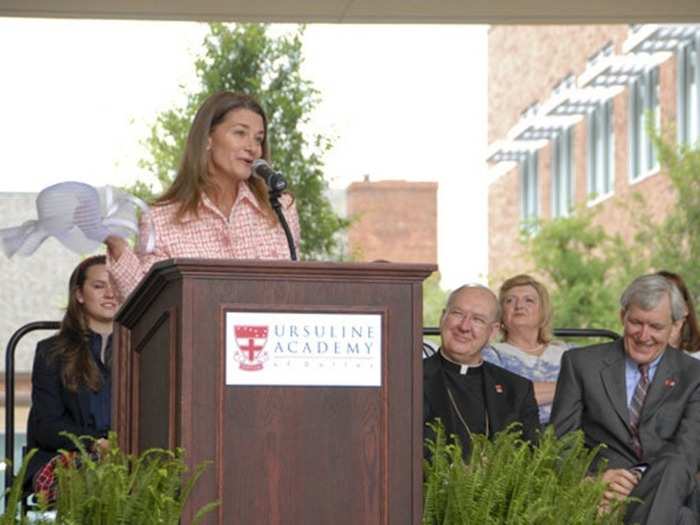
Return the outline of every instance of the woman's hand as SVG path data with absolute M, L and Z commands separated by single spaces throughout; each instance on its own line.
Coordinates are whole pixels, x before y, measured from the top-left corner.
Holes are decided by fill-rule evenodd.
M 110 235 L 104 240 L 104 244 L 107 246 L 107 250 L 110 257 L 115 261 L 117 261 L 128 247 L 127 241 L 120 237 L 114 235 Z
M 110 449 L 110 444 L 108 439 L 104 438 L 100 438 L 95 441 L 94 446 L 94 451 L 101 457 L 105 455 Z

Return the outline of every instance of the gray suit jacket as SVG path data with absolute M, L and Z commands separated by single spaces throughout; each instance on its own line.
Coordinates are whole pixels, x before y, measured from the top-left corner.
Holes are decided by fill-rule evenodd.
M 560 436 L 570 431 L 583 430 L 587 445 L 592 448 L 603 442 L 607 446 L 598 457 L 608 459 L 608 468 L 627 468 L 639 462 L 632 449 L 625 384 L 625 354 L 622 339 L 615 342 L 567 351 L 563 357 L 552 410 L 551 422 Z M 700 458 L 700 362 L 676 349 L 668 347 L 662 356 L 647 395 L 640 418 L 640 438 L 644 456 L 642 461 L 653 464 L 655 459 L 668 455 L 681 455 L 696 472 Z

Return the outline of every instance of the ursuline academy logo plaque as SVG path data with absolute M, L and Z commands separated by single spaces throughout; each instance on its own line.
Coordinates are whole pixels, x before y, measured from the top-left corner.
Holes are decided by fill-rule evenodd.
M 268 353 L 264 351 L 268 336 L 268 326 L 234 325 L 235 339 L 239 352 L 234 355 L 234 359 L 238 362 L 241 370 L 253 372 L 262 370 L 265 362 L 269 357 Z
M 294 312 L 226 311 L 225 316 L 225 345 L 226 385 L 269 386 L 275 385 L 322 386 L 356 386 L 379 387 L 382 383 L 382 367 L 383 341 L 381 313 L 356 313 Z

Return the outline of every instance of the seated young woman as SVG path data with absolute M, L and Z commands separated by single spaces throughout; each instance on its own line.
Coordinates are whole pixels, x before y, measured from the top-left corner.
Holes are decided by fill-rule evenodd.
M 74 450 L 74 444 L 60 433 L 65 431 L 80 436 L 90 436 L 96 439 L 86 441 L 86 445 L 99 449 L 107 446 L 106 436 L 111 426 L 111 392 L 110 373 L 113 318 L 119 306 L 107 272 L 104 256 L 93 256 L 82 261 L 70 275 L 68 305 L 58 333 L 38 343 L 32 373 L 32 404 L 28 421 L 27 441 L 29 449 L 38 449 L 28 468 L 25 487 L 31 482 L 33 491 L 46 490 L 47 466 L 60 450 Z

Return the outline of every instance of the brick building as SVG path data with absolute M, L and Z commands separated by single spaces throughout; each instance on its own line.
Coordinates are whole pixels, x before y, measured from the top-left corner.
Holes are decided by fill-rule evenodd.
M 363 182 L 352 183 L 347 190 L 347 216 L 356 218 L 348 233 L 349 252 L 359 261 L 371 261 L 381 259 L 393 262 L 437 263 L 437 182 L 384 181 L 372 182 L 367 176 Z
M 700 134 L 700 25 L 607 25 L 603 26 L 493 26 L 489 33 L 489 94 L 488 129 L 490 174 L 489 195 L 489 275 L 497 281 L 515 272 L 532 270 L 523 259 L 518 239 L 523 220 L 537 218 L 545 219 L 567 215 L 575 205 L 596 206 L 598 219 L 612 233 L 621 233 L 628 239 L 636 229 L 619 207 L 634 191 L 643 195 L 653 216 L 661 219 L 675 200 L 669 178 L 660 170 L 645 130 L 645 117 L 650 114 L 660 129 L 676 128 L 678 141 L 695 144 Z

